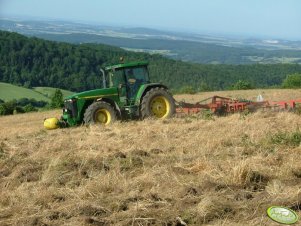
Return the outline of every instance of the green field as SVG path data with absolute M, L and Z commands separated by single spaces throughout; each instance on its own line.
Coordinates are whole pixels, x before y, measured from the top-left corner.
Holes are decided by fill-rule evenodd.
M 49 102 L 50 100 L 51 95 L 55 92 L 55 88 L 49 87 L 36 87 L 33 89 L 29 89 L 22 87 L 17 86 L 7 83 L 1 83 L 0 81 L 0 99 L 7 101 L 15 99 L 27 98 L 30 99 L 32 98 L 39 101 L 40 100 Z M 65 90 L 61 90 L 64 96 L 65 97 L 70 95 L 74 93 L 73 92 Z
M 53 95 L 56 89 L 57 88 L 47 87 L 34 87 L 33 90 L 49 98 Z M 73 94 L 73 92 L 66 90 L 61 89 L 62 92 L 64 97 L 65 97 L 69 96 Z
M 0 83 L 0 99 L 7 101 L 15 99 L 28 98 L 33 98 L 37 100 L 49 101 L 49 98 L 33 90 L 22 87 L 21 87 L 6 83 Z

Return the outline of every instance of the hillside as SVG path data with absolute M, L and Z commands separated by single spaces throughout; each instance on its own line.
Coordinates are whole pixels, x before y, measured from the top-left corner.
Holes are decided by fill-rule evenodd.
M 239 80 L 245 80 L 251 83 L 255 87 L 260 88 L 280 85 L 287 75 L 295 73 L 301 73 L 301 64 L 271 64 L 263 65 L 259 64 L 249 65 L 210 65 L 187 63 L 179 61 L 168 59 L 156 54 L 152 55 L 144 53 L 137 53 L 131 52 L 115 47 L 105 45 L 89 44 L 74 45 L 73 44 L 53 42 L 35 38 L 28 38 L 19 34 L 0 31 L 0 81 L 34 87 L 56 87 L 73 91 L 82 91 L 101 87 L 102 83 L 100 73 L 100 68 L 112 64 L 119 63 L 120 56 L 125 56 L 126 62 L 145 60 L 150 62 L 149 66 L 152 82 L 163 82 L 174 91 L 178 91 L 185 86 L 191 86 L 196 90 L 202 91 L 207 90 L 223 90 L 228 88 Z
M 207 120 L 199 117 L 176 118 L 165 120 L 151 120 L 127 122 L 118 122 L 108 127 L 84 126 L 75 128 L 46 131 L 42 128 L 43 118 L 60 116 L 60 111 L 46 112 L 0 117 L 0 225 L 7 225 L 180 225 L 180 219 L 189 225 L 225 225 L 242 226 L 265 225 L 274 226 L 279 225 L 266 217 L 266 208 L 275 205 L 281 205 L 293 208 L 300 216 L 301 150 L 300 146 L 301 140 L 301 119 L 299 115 L 292 113 L 259 112 L 242 116 L 237 114 L 226 117 L 216 117 Z M 282 91 L 273 93 L 268 90 L 267 94 L 275 99 L 294 98 L 300 91 L 294 93 Z M 251 99 L 256 92 L 245 91 L 239 94 Z M 206 97 L 199 94 L 185 97 L 190 99 Z M 175 96 L 179 101 L 183 96 Z
M 33 90 L 44 95 L 45 96 L 49 98 L 55 93 L 56 88 L 48 87 L 34 87 Z M 67 90 L 61 89 L 60 89 L 64 97 L 65 97 L 69 96 L 73 94 L 73 92 Z
M 14 99 L 18 99 L 25 98 L 32 99 L 32 98 L 38 101 L 42 100 L 43 101 L 49 102 L 51 97 L 54 93 L 56 89 L 57 88 L 47 87 L 36 87 L 32 89 L 30 89 L 18 86 L 13 85 L 8 83 L 4 83 L 0 82 L 0 99 L 4 100 L 5 101 L 9 101 Z M 73 92 L 66 90 L 61 89 L 62 92 L 64 97 L 66 97 L 72 94 L 73 94 Z
M 40 93 L 37 92 L 33 90 L 22 87 L 16 86 L 11 84 L 5 83 L 0 82 L 0 99 L 7 101 L 15 99 L 28 98 L 28 99 L 33 98 L 37 100 L 38 101 L 40 100 L 49 102 L 49 98 L 48 98 Z

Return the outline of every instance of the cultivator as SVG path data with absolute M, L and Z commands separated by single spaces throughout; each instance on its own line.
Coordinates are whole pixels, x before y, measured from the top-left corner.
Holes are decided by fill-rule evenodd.
M 178 102 L 176 109 L 176 113 L 179 115 L 191 114 L 195 114 L 207 109 L 213 113 L 218 115 L 232 113 L 247 111 L 253 112 L 259 109 L 265 110 L 282 111 L 290 111 L 295 109 L 299 104 L 301 107 L 301 99 L 296 100 L 282 101 L 265 101 L 261 100 L 256 102 L 248 100 L 240 99 L 235 99 L 224 97 L 218 96 L 214 96 L 198 102 L 194 104 L 183 102 Z

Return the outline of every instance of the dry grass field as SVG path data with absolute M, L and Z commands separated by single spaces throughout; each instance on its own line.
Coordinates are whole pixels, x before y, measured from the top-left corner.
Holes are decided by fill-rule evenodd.
M 277 225 L 266 216 L 266 209 L 273 205 L 280 205 L 292 208 L 300 215 L 301 201 L 301 116 L 293 113 L 258 112 L 246 115 L 235 114 L 225 117 L 193 117 L 125 122 L 119 122 L 107 127 L 87 126 L 49 131 L 44 130 L 42 123 L 45 117 L 60 116 L 60 111 L 53 111 L 1 117 L 0 124 L 0 225 L 164 225 L 168 226 L 177 225 Z M 288 99 L 301 97 L 300 90 L 266 90 L 264 95 L 274 100 Z M 259 90 L 217 93 L 224 96 L 239 95 L 244 98 L 257 97 Z M 177 101 L 184 98 L 193 102 L 213 93 L 176 96 Z
M 213 96 L 215 95 L 234 98 L 248 99 L 249 100 L 256 101 L 256 99 L 258 95 L 262 95 L 264 99 L 265 100 L 278 101 L 296 99 L 301 99 L 301 89 L 297 89 L 293 90 L 289 89 L 257 89 L 255 90 L 247 90 L 241 91 L 243 90 L 225 91 L 203 92 L 203 93 L 192 95 L 185 94 L 176 96 L 176 100 L 180 101 L 183 100 L 188 101 L 193 103 Z

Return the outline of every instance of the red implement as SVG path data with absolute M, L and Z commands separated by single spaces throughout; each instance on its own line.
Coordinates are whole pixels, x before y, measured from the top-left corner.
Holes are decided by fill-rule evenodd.
M 265 101 L 255 102 L 247 100 L 241 100 L 224 97 L 217 96 L 213 96 L 213 97 L 200 101 L 194 104 L 183 102 L 179 102 L 175 111 L 180 114 L 193 114 L 198 113 L 204 109 L 211 110 L 212 113 L 220 114 L 225 113 L 232 113 L 241 112 L 247 110 L 254 111 L 258 109 L 262 109 L 285 110 L 291 110 L 295 109 L 297 105 L 301 105 L 301 99 L 297 100 L 281 101 L 276 102 L 274 101 Z

